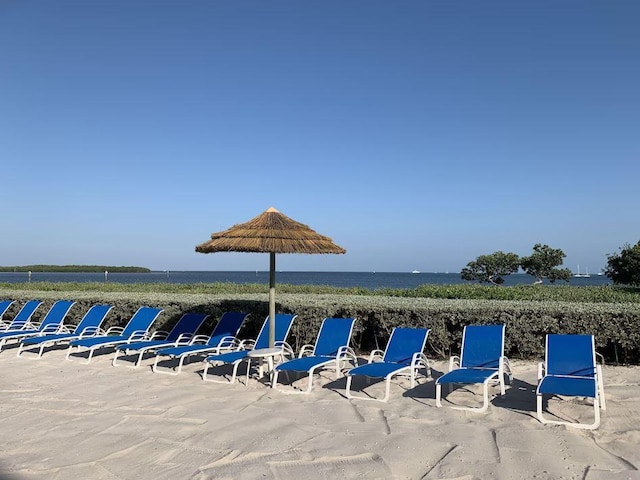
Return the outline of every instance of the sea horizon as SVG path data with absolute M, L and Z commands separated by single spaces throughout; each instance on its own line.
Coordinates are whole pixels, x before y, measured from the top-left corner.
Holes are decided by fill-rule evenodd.
M 228 270 L 224 271 L 206 270 L 155 270 L 147 273 L 91 272 L 0 272 L 0 283 L 66 282 L 75 283 L 95 282 L 132 283 L 167 283 L 186 284 L 209 283 L 269 283 L 269 272 L 265 270 Z M 323 285 L 342 288 L 360 287 L 370 289 L 392 288 L 401 289 L 411 289 L 423 285 L 470 284 L 478 283 L 461 279 L 460 272 L 385 272 L 375 271 L 367 272 L 335 271 L 283 271 L 276 271 L 276 281 L 280 284 L 305 285 Z M 591 275 L 587 277 L 572 277 L 569 282 L 559 281 L 555 285 L 589 286 L 608 285 L 612 283 L 605 275 Z M 504 277 L 504 286 L 533 284 L 535 280 L 532 276 L 522 273 L 516 273 Z M 546 279 L 543 284 L 551 284 Z

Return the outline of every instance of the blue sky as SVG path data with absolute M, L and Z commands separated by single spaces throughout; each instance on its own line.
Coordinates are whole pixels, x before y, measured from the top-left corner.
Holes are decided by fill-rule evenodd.
M 255 217 L 270 206 L 328 236 L 348 251 L 346 255 L 279 255 L 277 269 L 353 271 L 457 271 L 478 256 L 500 250 L 529 256 L 535 243 L 544 243 L 566 252 L 565 266 L 595 272 L 606 266 L 606 255 L 640 239 L 640 29 L 640 1 L 624 1 L 381 1 L 377 0 L 277 1 L 160 0 L 24 1 L 0 1 L 0 156 L 2 160 L 0 265 L 51 264 L 138 265 L 160 270 L 268 270 L 268 255 L 231 253 L 197 255 L 193 248 L 214 233 Z

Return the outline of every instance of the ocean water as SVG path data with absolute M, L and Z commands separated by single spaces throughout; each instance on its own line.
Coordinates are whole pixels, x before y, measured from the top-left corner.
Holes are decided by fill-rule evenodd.
M 0 272 L 0 282 L 16 283 L 37 282 L 100 282 L 129 283 L 171 283 L 186 284 L 224 282 L 243 284 L 244 283 L 268 283 L 270 274 L 266 271 L 159 271 L 146 273 L 63 273 L 30 272 L 31 274 L 20 272 Z M 459 273 L 425 273 L 389 272 L 291 272 L 283 271 L 276 273 L 276 282 L 280 284 L 305 285 L 324 285 L 336 287 L 360 287 L 368 289 L 394 288 L 401 289 L 410 289 L 426 284 L 461 284 L 474 283 L 462 280 Z M 606 276 L 592 275 L 588 278 L 571 278 L 569 285 L 580 286 L 612 284 Z M 533 284 L 534 278 L 525 274 L 513 274 L 505 277 L 505 285 Z M 558 282 L 559 286 L 566 282 Z

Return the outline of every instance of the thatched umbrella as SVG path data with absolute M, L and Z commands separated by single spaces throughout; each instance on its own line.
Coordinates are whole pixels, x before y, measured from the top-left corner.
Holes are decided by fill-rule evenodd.
M 306 225 L 298 222 L 290 218 L 271 207 L 258 216 L 245 223 L 235 225 L 227 230 L 211 234 L 211 240 L 196 246 L 195 251 L 202 253 L 225 252 L 237 252 L 270 253 L 269 300 L 269 343 L 272 348 L 275 341 L 275 253 L 332 254 L 346 254 L 346 250 L 337 245 L 328 237 L 319 234 Z

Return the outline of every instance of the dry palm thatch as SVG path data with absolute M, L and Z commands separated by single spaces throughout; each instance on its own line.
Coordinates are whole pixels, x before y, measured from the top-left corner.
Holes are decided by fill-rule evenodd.
M 341 254 L 347 251 L 334 243 L 331 238 L 319 234 L 306 225 L 291 219 L 274 208 L 270 208 L 264 212 L 246 223 L 238 224 L 222 232 L 213 233 L 210 240 L 196 246 L 196 251 L 202 253 L 225 252 L 291 253 L 314 254 Z
M 331 254 L 346 254 L 346 250 L 333 243 L 330 238 L 319 234 L 306 225 L 298 222 L 290 218 L 273 208 L 269 208 L 262 214 L 245 223 L 236 225 L 224 231 L 212 234 L 210 240 L 196 246 L 196 252 L 203 253 L 226 252 L 245 252 L 270 253 L 269 298 L 269 346 L 274 347 L 275 329 L 275 280 L 276 264 L 275 259 L 276 253 Z

